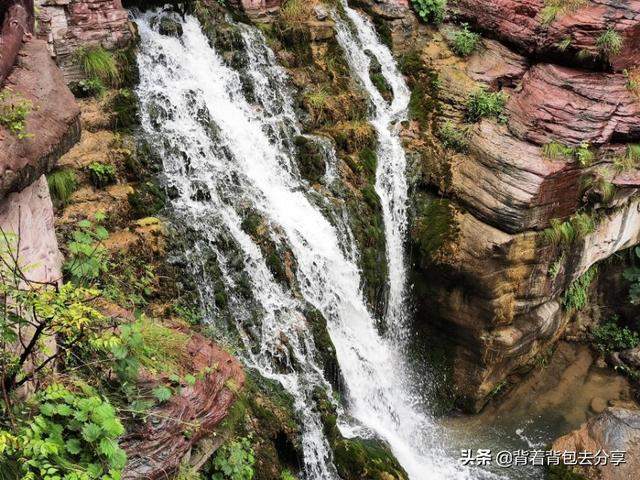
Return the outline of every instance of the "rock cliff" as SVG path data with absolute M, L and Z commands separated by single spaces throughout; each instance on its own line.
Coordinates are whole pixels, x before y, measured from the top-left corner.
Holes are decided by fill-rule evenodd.
M 640 242 L 640 222 L 637 216 L 637 163 L 630 152 L 640 137 L 640 100 L 629 75 L 638 64 L 639 6 L 632 2 L 592 1 L 570 10 L 549 10 L 542 0 L 525 2 L 460 0 L 450 4 L 447 21 L 439 26 L 418 24 L 415 13 L 402 2 L 356 1 L 376 20 L 379 33 L 388 38 L 412 87 L 411 121 L 404 126 L 405 147 L 413 160 L 417 181 L 413 201 L 412 237 L 419 322 L 433 324 L 455 339 L 454 378 L 463 407 L 476 412 L 514 374 L 527 369 L 563 335 L 576 312 L 569 299 L 577 284 L 592 279 L 591 267 L 599 261 Z M 482 35 L 467 56 L 456 52 L 456 39 L 461 34 L 460 20 Z M 495 113 L 475 115 L 476 98 L 500 104 Z M 620 47 L 608 51 L 604 33 L 621 41 Z
M 108 50 L 113 50 L 127 46 L 134 37 L 134 30 L 128 19 L 128 12 L 124 9 L 120 0 L 36 0 L 35 4 L 39 7 L 37 36 L 47 41 L 51 54 L 63 72 L 67 82 L 81 80 L 86 77 L 79 64 L 77 53 L 78 49 L 96 46 L 100 46 Z

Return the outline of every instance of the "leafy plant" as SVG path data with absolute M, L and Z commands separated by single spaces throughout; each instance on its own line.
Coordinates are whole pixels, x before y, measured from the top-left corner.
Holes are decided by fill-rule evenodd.
M 72 169 L 66 168 L 61 168 L 53 171 L 47 175 L 47 180 L 50 193 L 54 202 L 59 205 L 66 205 L 68 202 L 72 194 L 76 191 L 78 184 L 76 173 Z
M 601 53 L 607 56 L 616 55 L 621 52 L 623 42 L 621 35 L 613 29 L 609 28 L 603 33 L 599 36 L 596 43 Z
M 458 55 L 464 57 L 469 55 L 476 49 L 480 39 L 480 35 L 469 30 L 469 26 L 466 23 L 462 25 L 462 29 L 455 33 L 452 43 L 452 50 Z
M 563 306 L 568 310 L 582 310 L 587 305 L 588 299 L 588 289 L 595 278 L 597 274 L 597 266 L 594 265 L 582 275 L 573 281 L 565 293 L 562 300 Z
M 244 437 L 225 444 L 217 451 L 212 463 L 212 480 L 253 480 L 254 472 L 253 466 L 255 462 L 254 454 L 249 437 Z
M 120 75 L 117 62 L 112 53 L 106 50 L 101 46 L 90 46 L 78 49 L 75 54 L 86 76 L 90 79 L 98 79 L 110 86 L 116 86 L 120 81 Z
M 105 317 L 90 304 L 98 293 L 96 290 L 77 287 L 70 283 L 45 285 L 41 284 L 33 285 L 25 275 L 13 248 L 7 248 L 2 254 L 2 263 L 0 267 L 3 281 L 0 285 L 0 296 L 4 313 L 0 319 L 0 377 L 4 392 L 10 392 L 27 382 L 40 379 L 57 359 L 66 358 L 76 346 L 90 340 L 105 324 Z M 57 350 L 50 352 L 42 340 L 48 338 L 56 338 Z M 5 402 L 10 401 L 5 397 Z
M 109 236 L 108 231 L 100 224 L 106 217 L 101 213 L 97 213 L 94 217 L 95 223 L 87 219 L 78 222 L 77 229 L 72 232 L 72 240 L 68 243 L 67 248 L 69 252 L 69 257 L 64 265 L 64 270 L 69 273 L 74 283 L 80 284 L 95 280 L 103 273 L 108 271 L 109 263 L 109 254 L 103 243 Z
M 501 122 L 506 122 L 506 117 L 502 114 L 508 97 L 502 92 L 488 92 L 485 87 L 481 87 L 471 94 L 467 102 L 467 119 L 473 123 L 485 117 L 495 117 Z
M 82 80 L 71 84 L 70 87 L 74 95 L 79 98 L 98 97 L 102 96 L 106 89 L 102 81 L 98 78 L 90 78 L 88 79 Z
M 444 146 L 460 152 L 465 152 L 468 147 L 467 131 L 459 126 L 454 126 L 450 121 L 446 121 L 438 130 L 438 136 L 443 143 Z
M 26 119 L 33 107 L 32 103 L 21 95 L 8 88 L 4 88 L 0 93 L 0 125 L 6 128 L 13 135 L 19 139 L 23 139 L 30 136 L 26 132 Z
M 24 425 L 13 438 L 8 453 L 19 461 L 24 475 L 22 480 L 30 480 L 38 478 L 49 480 L 119 480 L 127 459 L 125 452 L 118 445 L 118 439 L 124 432 L 124 428 L 117 417 L 115 409 L 107 400 L 98 396 L 88 387 L 83 385 L 79 392 L 72 391 L 59 384 L 53 384 L 37 395 L 39 414 Z
M 286 469 L 282 471 L 280 476 L 280 480 L 297 480 L 297 477 L 292 474 L 288 469 Z
M 540 11 L 540 19 L 542 24 L 547 25 L 551 24 L 558 16 L 564 14 L 575 11 L 586 3 L 586 0 L 544 0 L 545 7 Z
M 591 165 L 595 157 L 594 153 L 592 152 L 588 143 L 582 142 L 575 150 L 575 157 L 578 163 L 582 167 L 586 167 Z
M 88 165 L 87 169 L 89 173 L 92 184 L 97 188 L 101 188 L 115 182 L 116 178 L 116 170 L 114 166 L 110 164 L 98 162 L 93 162 Z
M 543 237 L 547 242 L 555 245 L 560 244 L 566 247 L 571 245 L 574 241 L 582 238 L 595 230 L 596 226 L 595 220 L 587 213 L 582 212 L 575 214 L 565 221 L 558 219 L 552 219 L 550 227 L 543 231 Z
M 620 327 L 618 316 L 614 316 L 611 320 L 595 328 L 592 333 L 592 339 L 598 350 L 604 353 L 617 352 L 629 349 L 634 348 L 640 344 L 640 337 L 638 333 L 626 327 Z
M 447 6 L 447 0 L 412 0 L 413 7 L 421 18 L 426 22 L 431 23 L 441 23 L 444 19 Z
M 585 142 L 581 143 L 578 147 L 573 147 L 562 144 L 556 141 L 552 141 L 542 146 L 542 155 L 546 158 L 556 160 L 563 158 L 575 159 L 576 162 L 582 167 L 586 167 L 591 165 L 595 158 L 595 154 L 591 149 L 589 144 Z

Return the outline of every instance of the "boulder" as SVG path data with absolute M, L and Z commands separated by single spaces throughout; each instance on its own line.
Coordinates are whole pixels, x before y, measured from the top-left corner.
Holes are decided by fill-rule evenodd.
M 245 381 L 245 375 L 238 361 L 212 342 L 197 334 L 193 334 L 185 328 L 182 333 L 192 335 L 187 347 L 194 375 L 203 372 L 203 377 L 198 379 L 193 385 L 182 385 L 179 393 L 172 396 L 169 400 L 150 411 L 145 422 L 136 425 L 133 430 L 122 439 L 121 446 L 128 454 L 128 463 L 121 477 L 126 480 L 148 479 L 155 480 L 167 478 L 167 474 L 175 472 L 178 468 L 182 459 L 199 440 L 214 436 L 216 428 L 227 415 Z M 157 379 L 149 378 L 147 387 L 153 388 L 157 383 Z M 217 446 L 223 441 L 225 437 L 217 438 Z
M 134 38 L 134 32 L 129 23 L 127 10 L 122 7 L 121 0 L 35 0 L 39 7 L 37 36 L 48 42 L 51 54 L 64 73 L 67 82 L 78 81 L 84 79 L 84 74 L 77 61 L 74 54 L 79 48 L 98 45 L 110 50 L 126 47 Z
M 45 42 L 38 40 L 31 40 L 23 45 L 14 68 L 5 83 L 5 88 L 10 89 L 9 99 L 30 101 L 32 109 L 26 118 L 26 138 L 19 138 L 0 125 L 0 199 L 13 191 L 21 191 L 53 167 L 57 161 L 78 139 L 80 135 L 79 111 L 74 98 L 65 83 L 61 73 L 51 59 Z
M 615 142 L 632 142 L 640 139 L 640 98 L 630 92 L 627 87 L 627 78 L 621 74 L 607 74 L 590 72 L 547 64 L 538 64 L 526 73 L 522 81 L 522 88 L 511 95 L 506 107 L 509 117 L 509 129 L 520 138 L 541 145 L 554 141 L 575 146 L 585 142 L 595 146 L 599 146 Z
M 574 9 L 560 10 L 551 20 L 542 13 L 546 6 L 544 0 L 457 0 L 452 6 L 452 12 L 462 19 L 471 22 L 490 35 L 516 47 L 530 56 L 552 56 L 559 61 L 576 61 L 571 54 L 582 52 L 579 57 L 589 57 L 592 63 L 597 56 L 610 64 L 615 71 L 621 71 L 640 64 L 640 0 L 591 0 Z M 609 29 L 615 30 L 622 39 L 621 51 L 604 56 L 599 43 L 600 38 Z
M 41 175 L 38 180 L 21 191 L 12 193 L 0 201 L 0 244 L 4 246 L 6 237 L 15 248 L 19 243 L 19 249 L 16 253 L 18 263 L 29 282 L 56 283 L 62 278 L 62 256 L 59 250 L 54 225 L 54 214 L 48 186 L 45 176 Z
M 553 451 L 588 452 L 595 455 L 602 450 L 608 454 L 612 452 L 624 452 L 624 462 L 616 466 L 611 458 L 597 466 L 578 465 L 570 467 L 577 473 L 584 476 L 587 480 L 629 480 L 637 477 L 638 467 L 640 463 L 640 411 L 613 407 L 607 409 L 581 426 L 579 429 L 557 439 L 552 446 Z

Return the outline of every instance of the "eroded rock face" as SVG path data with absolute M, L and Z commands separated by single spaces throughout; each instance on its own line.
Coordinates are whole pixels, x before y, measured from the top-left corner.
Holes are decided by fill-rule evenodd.
M 530 232 L 512 235 L 484 223 L 469 213 L 456 213 L 449 227 L 452 233 L 445 245 L 436 270 L 429 284 L 429 298 L 424 298 L 422 308 L 434 312 L 441 328 L 455 336 L 458 344 L 454 367 L 454 378 L 469 410 L 479 410 L 494 387 L 505 378 L 506 374 L 526 365 L 543 352 L 562 335 L 571 315 L 561 307 L 560 298 L 569 285 L 595 263 L 640 242 L 640 200 L 636 199 L 603 219 L 596 230 L 565 250 L 546 242 L 540 233 Z M 550 265 L 559 260 L 560 270 L 553 276 L 549 271 Z
M 507 108 L 510 130 L 520 138 L 541 145 L 554 141 L 573 146 L 586 142 L 594 146 L 599 146 L 615 142 L 632 142 L 640 139 L 640 97 L 632 94 L 627 87 L 628 78 L 621 74 L 604 74 L 545 64 L 534 66 L 524 77 L 521 89 L 511 95 Z
M 127 452 L 129 461 L 122 476 L 123 479 L 135 480 L 143 478 L 151 480 L 166 478 L 167 474 L 175 471 L 183 458 L 197 441 L 212 435 L 219 424 L 226 416 L 245 380 L 244 372 L 239 362 L 212 342 L 197 334 L 193 334 L 188 345 L 188 352 L 194 372 L 208 372 L 192 386 L 186 385 L 182 386 L 181 391 L 164 404 L 152 410 L 146 422 L 124 437 L 120 446 Z M 185 434 L 186 425 L 193 425 L 189 435 Z M 186 329 L 183 333 L 190 334 Z
M 121 0 L 36 0 L 39 10 L 37 35 L 47 41 L 52 55 L 64 73 L 67 82 L 82 80 L 84 75 L 73 55 L 78 49 L 83 47 L 99 45 L 108 50 L 124 47 L 135 37 L 128 20 L 128 13 L 122 6 Z
M 231 0 L 229 3 L 234 7 L 241 10 L 253 21 L 270 21 L 279 10 L 283 2 L 282 0 Z
M 553 444 L 552 449 L 558 451 L 590 452 L 594 455 L 599 451 L 611 452 L 616 451 L 626 452 L 624 458 L 625 462 L 615 466 L 609 459 L 604 465 L 594 466 L 577 466 L 571 468 L 589 480 L 628 480 L 637 477 L 637 467 L 640 461 L 640 411 L 620 408 L 608 408 L 599 415 L 591 419 L 578 429 L 556 440 Z
M 544 0 L 457 0 L 453 5 L 452 10 L 461 17 L 474 23 L 484 31 L 508 44 L 514 45 L 531 56 L 553 56 L 562 61 L 582 51 L 581 57 L 600 58 L 608 63 L 618 72 L 640 64 L 640 0 L 592 0 L 573 10 L 561 11 L 549 20 L 543 12 L 545 5 Z M 622 47 L 618 53 L 605 55 L 598 39 L 609 29 L 616 31 L 622 39 Z
M 18 138 L 0 125 L 0 199 L 13 191 L 22 190 L 52 168 L 56 162 L 79 138 L 80 132 L 79 110 L 71 93 L 67 87 L 60 71 L 50 58 L 45 41 L 33 39 L 24 44 L 18 56 L 17 63 L 12 72 L 5 82 L 5 86 L 11 88 L 14 100 L 27 99 L 33 108 L 26 118 L 26 138 Z
M 0 244 L 4 245 L 6 237 L 14 249 L 18 244 L 18 238 L 20 247 L 17 253 L 18 264 L 28 280 L 33 282 L 56 283 L 62 278 L 62 256 L 58 248 L 54 225 L 54 219 L 53 208 L 46 179 L 43 174 L 38 180 L 21 191 L 12 193 L 0 201 L 0 223 L 1 235 Z

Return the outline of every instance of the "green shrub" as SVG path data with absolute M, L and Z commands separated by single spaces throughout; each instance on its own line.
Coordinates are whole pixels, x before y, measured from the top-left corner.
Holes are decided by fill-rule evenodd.
M 289 470 L 286 469 L 281 472 L 280 480 L 297 480 L 297 477 L 292 474 Z
M 163 209 L 166 203 L 166 196 L 163 190 L 154 182 L 148 181 L 138 185 L 134 191 L 128 195 L 128 200 L 134 217 L 138 219 L 155 215 Z
M 113 165 L 99 162 L 93 162 L 87 166 L 91 182 L 96 188 L 102 188 L 116 181 L 116 170 Z
M 421 18 L 426 22 L 435 23 L 441 23 L 444 19 L 447 6 L 447 0 L 412 0 L 413 7 Z
M 462 29 L 455 33 L 452 43 L 452 50 L 458 55 L 464 57 L 469 55 L 476 49 L 480 39 L 480 35 L 469 30 L 468 24 L 462 24 Z
M 0 93 L 0 125 L 6 128 L 13 135 L 20 139 L 30 137 L 26 132 L 26 118 L 31 111 L 33 106 L 31 102 L 18 93 L 13 92 L 10 88 L 5 88 Z
M 597 266 L 594 265 L 582 275 L 571 283 L 571 284 L 564 294 L 562 301 L 564 307 L 568 310 L 581 310 L 588 304 L 588 289 L 595 278 L 597 274 Z
M 492 117 L 496 118 L 501 122 L 506 122 L 506 117 L 502 114 L 508 97 L 502 92 L 488 92 L 485 87 L 481 87 L 471 94 L 467 102 L 467 117 L 468 121 L 475 122 L 485 117 Z
M 112 53 L 99 46 L 90 46 L 78 49 L 75 54 L 84 72 L 88 79 L 98 79 L 110 86 L 117 86 L 120 81 L 120 74 L 118 68 L 117 62 Z
M 557 16 L 575 11 L 586 3 L 587 0 L 544 0 L 545 7 L 540 11 L 540 19 L 542 24 L 547 25 L 551 24 L 557 17 Z
M 627 327 L 621 327 L 617 316 L 614 316 L 610 321 L 595 328 L 592 333 L 592 340 L 598 350 L 604 353 L 618 352 L 632 348 L 634 348 L 640 344 L 640 337 L 637 332 L 633 331 Z
M 100 97 L 105 92 L 106 88 L 103 83 L 99 78 L 91 78 L 89 79 L 83 80 L 70 84 L 70 88 L 72 92 L 77 98 Z
M 468 148 L 468 144 L 467 131 L 459 126 L 454 126 L 450 121 L 446 121 L 438 130 L 438 136 L 446 148 L 450 148 L 459 152 L 465 152 Z
M 54 170 L 47 175 L 47 180 L 52 200 L 58 205 L 66 205 L 74 192 L 76 191 L 78 184 L 76 173 L 72 169 L 66 168 Z
M 596 223 L 593 217 L 587 213 L 582 212 L 575 214 L 565 221 L 558 219 L 552 219 L 548 228 L 543 231 L 543 237 L 548 243 L 556 245 L 570 246 L 574 241 L 580 239 L 589 234 L 595 231 Z
M 129 129 L 139 123 L 139 104 L 137 96 L 132 90 L 125 88 L 118 90 L 111 100 L 109 107 L 113 113 L 113 128 L 121 130 L 124 129 Z
M 127 460 L 126 454 L 118 445 L 118 438 L 124 434 L 125 429 L 117 417 L 115 408 L 106 400 L 95 394 L 90 387 L 82 385 L 78 392 L 70 390 L 59 384 L 53 384 L 40 393 L 36 394 L 39 413 L 22 427 L 15 436 L 11 435 L 12 441 L 7 453 L 18 460 L 24 474 L 23 479 L 108 480 L 118 480 Z
M 595 158 L 595 154 L 591 151 L 589 143 L 583 142 L 575 150 L 575 156 L 576 160 L 581 167 L 585 167 L 590 166 Z
M 212 480 L 251 480 L 254 476 L 254 471 L 253 467 L 255 462 L 254 454 L 249 437 L 244 437 L 231 442 L 226 443 L 217 451 L 212 463 Z
M 585 142 L 581 143 L 578 147 L 573 147 L 562 144 L 556 141 L 553 141 L 546 144 L 542 147 L 542 155 L 546 158 L 554 160 L 565 158 L 573 159 L 582 167 L 586 167 L 591 165 L 595 158 L 595 154 L 591 149 L 589 144 Z
M 72 232 L 72 240 L 66 245 L 69 252 L 68 257 L 64 264 L 64 270 L 70 275 L 72 280 L 77 284 L 85 283 L 97 280 L 100 275 L 108 270 L 109 266 L 109 254 L 103 243 L 109 235 L 106 229 L 100 224 L 105 218 L 104 214 L 99 213 L 95 215 L 95 223 L 87 219 L 78 222 L 77 229 Z
M 623 40 L 619 33 L 614 30 L 610 28 L 598 37 L 597 41 L 597 45 L 600 51 L 603 55 L 608 56 L 616 55 L 620 52 L 622 48 Z
M 567 146 L 555 141 L 553 141 L 546 144 L 542 147 L 542 153 L 544 157 L 550 159 L 555 160 L 568 157 L 572 157 L 574 154 L 574 148 Z

